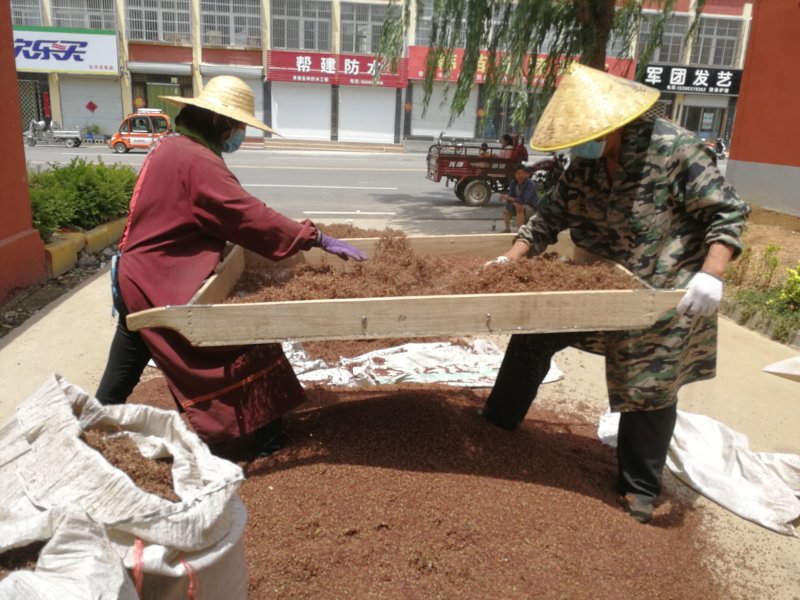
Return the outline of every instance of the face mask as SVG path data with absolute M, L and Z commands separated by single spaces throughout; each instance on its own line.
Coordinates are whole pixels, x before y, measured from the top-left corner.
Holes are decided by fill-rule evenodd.
M 229 138 L 223 141 L 223 152 L 228 153 L 232 153 L 239 149 L 245 138 L 246 129 L 240 129 L 236 128 L 233 132 Z
M 576 146 L 571 149 L 571 154 L 572 158 L 577 158 L 594 160 L 599 158 L 602 156 L 606 143 L 605 139 L 601 141 L 593 140 Z

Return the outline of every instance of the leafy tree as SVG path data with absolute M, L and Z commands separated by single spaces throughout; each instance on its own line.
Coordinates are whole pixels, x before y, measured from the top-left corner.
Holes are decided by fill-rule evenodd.
M 644 68 L 660 44 L 665 23 L 674 12 L 675 0 L 476 0 L 428 0 L 434 3 L 425 78 L 423 82 L 424 103 L 427 108 L 433 88 L 437 67 L 442 66 L 447 74 L 454 56 L 454 49 L 464 47 L 463 59 L 451 101 L 451 121 L 465 110 L 483 48 L 488 51 L 485 87 L 487 108 L 513 96 L 515 109 L 510 121 L 519 128 L 532 116 L 537 118 L 553 91 L 558 75 L 568 63 L 574 60 L 596 68 L 604 68 L 607 48 L 612 38 L 620 43 L 618 58 L 628 58 L 645 9 L 658 9 L 660 13 L 653 23 L 647 46 L 640 50 L 636 78 L 642 80 Z M 377 53 L 385 64 L 393 64 L 401 54 L 412 14 L 416 9 L 416 21 L 422 19 L 425 0 L 389 0 L 391 5 L 400 5 L 400 10 L 388 11 Z M 694 0 L 694 20 L 689 35 L 695 34 L 706 0 Z M 540 54 L 547 54 L 543 60 L 536 61 Z

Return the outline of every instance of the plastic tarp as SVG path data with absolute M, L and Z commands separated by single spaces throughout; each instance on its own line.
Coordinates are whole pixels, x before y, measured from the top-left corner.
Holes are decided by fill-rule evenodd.
M 762 453 L 750 451 L 747 435 L 737 432 L 709 417 L 679 410 L 674 434 L 668 451 L 667 468 L 679 479 L 698 492 L 739 516 L 782 534 L 797 536 L 792 524 L 800 515 L 800 455 L 781 453 Z M 620 414 L 607 412 L 601 419 L 598 429 L 598 436 L 604 443 L 615 447 Z
M 242 536 L 246 522 L 246 509 L 236 493 L 244 475 L 237 465 L 212 455 L 205 444 L 188 428 L 177 413 L 137 404 L 104 406 L 81 389 L 54 375 L 18 408 L 0 430 L 0 506 L 22 521 L 69 505 L 85 512 L 91 520 L 104 527 L 111 543 L 127 568 L 140 575 L 133 580 L 144 592 L 142 597 L 164 600 L 186 597 L 191 586 L 193 599 L 224 597 L 228 600 L 246 597 L 246 566 Z M 111 465 L 102 455 L 79 439 L 83 430 L 93 427 L 122 431 L 129 435 L 146 458 L 171 457 L 174 490 L 181 501 L 173 502 L 139 489 L 126 473 Z
M 796 382 L 800 382 L 800 356 L 795 356 L 766 366 L 763 370 L 768 373 L 776 375 Z
M 476 339 L 472 340 L 462 340 L 458 343 L 448 342 L 411 343 L 393 347 L 371 351 L 356 357 L 342 359 L 335 365 L 329 365 L 321 360 L 309 359 L 300 343 L 288 342 L 283 344 L 284 351 L 301 382 L 323 382 L 335 385 L 360 386 L 411 383 L 429 384 L 436 383 L 468 387 L 493 387 L 504 353 L 491 341 Z M 544 383 L 557 381 L 564 375 L 553 362 Z

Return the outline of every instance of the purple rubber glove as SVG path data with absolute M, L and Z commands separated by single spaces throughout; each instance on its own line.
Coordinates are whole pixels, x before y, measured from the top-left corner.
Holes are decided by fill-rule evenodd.
M 322 233 L 319 233 L 318 243 L 321 248 L 327 252 L 337 255 L 343 260 L 347 260 L 351 258 L 357 261 L 363 261 L 368 259 L 367 255 L 357 248 L 340 240 Z

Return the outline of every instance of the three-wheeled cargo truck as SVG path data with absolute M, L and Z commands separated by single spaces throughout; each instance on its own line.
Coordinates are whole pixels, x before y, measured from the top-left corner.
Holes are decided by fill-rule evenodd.
M 502 148 L 484 148 L 476 144 L 446 143 L 440 142 L 430 146 L 427 156 L 427 178 L 435 182 L 445 179 L 447 185 L 453 183 L 456 196 L 468 206 L 476 207 L 485 206 L 490 201 L 492 193 L 505 193 L 514 174 L 515 161 L 504 156 Z M 560 152 L 534 162 L 524 163 L 528 174 L 537 184 L 537 192 L 540 196 L 549 193 L 568 164 L 567 156 Z
M 63 145 L 69 148 L 80 146 L 86 135 L 86 128 L 61 128 L 58 123 L 32 120 L 24 134 L 25 142 L 28 146 L 45 145 Z

